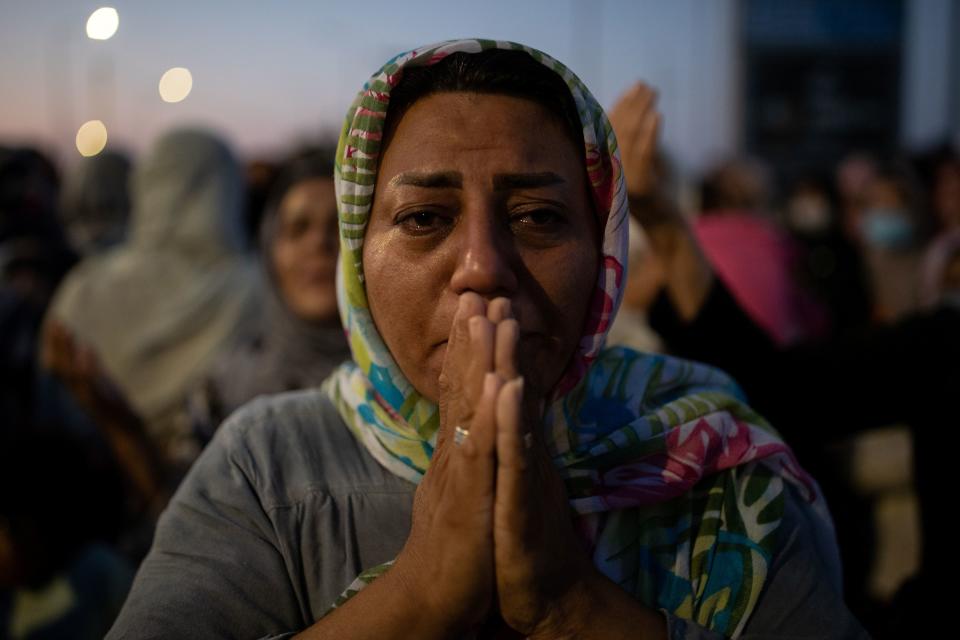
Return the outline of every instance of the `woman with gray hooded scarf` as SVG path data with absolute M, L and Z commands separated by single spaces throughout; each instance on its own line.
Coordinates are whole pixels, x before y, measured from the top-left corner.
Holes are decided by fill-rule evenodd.
M 126 240 L 107 252 L 86 259 L 70 273 L 56 295 L 50 316 L 66 326 L 76 340 L 96 353 L 106 376 L 114 381 L 143 420 L 150 435 L 165 458 L 174 463 L 188 463 L 196 454 L 184 408 L 189 391 L 205 377 L 216 357 L 238 337 L 259 300 L 260 280 L 254 263 L 246 253 L 242 209 L 242 175 L 231 149 L 216 136 L 201 130 L 176 130 L 161 137 L 133 174 L 131 226 Z

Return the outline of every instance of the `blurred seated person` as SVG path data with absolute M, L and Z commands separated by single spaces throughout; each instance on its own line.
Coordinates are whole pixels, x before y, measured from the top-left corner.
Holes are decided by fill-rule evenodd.
M 225 143 L 205 130 L 176 130 L 161 137 L 133 173 L 131 228 L 123 243 L 104 253 L 88 257 L 70 273 L 58 291 L 51 310 L 52 319 L 60 321 L 73 340 L 97 355 L 105 376 L 114 382 L 142 420 L 163 458 L 183 468 L 198 454 L 185 408 L 188 394 L 209 372 L 214 360 L 239 336 L 255 314 L 260 285 L 254 263 L 245 253 L 246 241 L 242 216 L 242 182 L 238 163 Z
M 0 436 L 0 637 L 25 639 L 75 638 L 92 639 L 102 638 L 118 613 L 133 579 L 133 569 L 112 546 L 123 508 L 118 476 L 114 474 L 108 457 L 91 455 L 88 444 L 59 430 L 40 434 L 35 426 L 23 424 L 5 425 Z
M 51 406 L 50 397 L 37 383 L 35 347 L 42 317 L 33 302 L 11 287 L 0 285 L 0 637 L 33 640 L 65 638 L 102 638 L 118 612 L 133 578 L 133 569 L 115 547 L 124 527 L 126 492 L 110 451 L 94 430 L 76 429 L 69 416 Z
M 11 287 L 42 312 L 47 306 L 57 286 L 76 261 L 76 255 L 69 247 L 57 216 L 59 181 L 56 170 L 51 161 L 38 151 L 27 148 L 4 149 L 0 156 L 0 282 Z
M 259 232 L 260 259 L 266 290 L 260 321 L 252 332 L 218 359 L 211 375 L 191 399 L 191 414 L 199 437 L 206 442 L 225 417 L 255 396 L 318 386 L 350 354 L 337 311 L 335 280 L 339 235 L 333 176 L 334 150 L 310 152 L 294 159 L 282 172 L 269 197 Z

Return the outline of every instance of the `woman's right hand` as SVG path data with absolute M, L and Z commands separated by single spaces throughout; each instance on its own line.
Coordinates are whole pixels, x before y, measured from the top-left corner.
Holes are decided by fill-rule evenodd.
M 485 623 L 495 602 L 495 579 L 493 549 L 493 518 L 495 483 L 496 399 L 504 380 L 493 373 L 495 325 L 506 316 L 503 299 L 487 304 L 479 295 L 469 292 L 461 296 L 448 341 L 441 377 L 440 424 L 436 448 L 430 465 L 415 494 L 411 532 L 390 570 L 301 634 L 297 638 L 440 638 L 461 637 Z M 457 425 L 470 434 L 457 446 L 454 436 Z
M 461 296 L 449 339 L 440 381 L 443 394 L 439 402 L 441 426 L 434 458 L 416 492 L 411 533 L 391 572 L 399 572 L 425 616 L 441 622 L 450 632 L 462 632 L 480 625 L 488 616 L 494 601 L 494 570 L 492 529 L 496 471 L 495 466 L 496 435 L 495 414 L 496 399 L 502 380 L 493 373 L 495 325 L 502 312 L 503 301 L 486 302 L 477 294 L 469 292 Z M 454 433 L 457 426 L 467 430 L 470 435 L 457 446 Z

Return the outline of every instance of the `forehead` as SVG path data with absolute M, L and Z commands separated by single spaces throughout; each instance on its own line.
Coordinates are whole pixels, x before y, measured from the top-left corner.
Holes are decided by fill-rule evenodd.
M 284 199 L 295 199 L 313 196 L 314 194 L 333 191 L 334 187 L 334 181 L 332 177 L 324 176 L 312 176 L 298 180 L 289 186 L 284 194 Z
M 451 164 L 473 171 L 518 171 L 547 170 L 584 173 L 584 162 L 579 149 L 570 138 L 559 118 L 544 107 L 532 100 L 503 95 L 452 92 L 432 94 L 419 100 L 408 109 L 394 128 L 381 157 L 381 177 L 415 167 L 426 169 L 450 168 Z
M 279 207 L 281 215 L 286 218 L 296 214 L 313 213 L 325 214 L 330 209 L 335 210 L 336 203 L 334 182 L 332 178 L 318 176 L 300 180 L 291 185 L 282 196 Z

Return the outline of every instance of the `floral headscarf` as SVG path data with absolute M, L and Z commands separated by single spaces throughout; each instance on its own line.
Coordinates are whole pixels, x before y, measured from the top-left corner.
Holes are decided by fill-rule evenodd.
M 522 50 L 559 75 L 570 90 L 582 124 L 587 171 L 602 230 L 601 263 L 588 317 L 576 353 L 555 389 L 542 424 L 548 450 L 564 481 L 579 528 L 589 540 L 596 566 L 612 580 L 644 602 L 729 636 L 741 632 L 757 601 L 771 562 L 784 505 L 785 481 L 794 484 L 830 523 L 815 483 L 805 475 L 777 434 L 742 402 L 739 388 L 721 372 L 699 364 L 617 348 L 604 349 L 605 338 L 623 294 L 628 234 L 626 193 L 615 136 L 604 112 L 580 80 L 564 66 L 543 53 L 516 43 L 486 40 L 457 40 L 424 47 L 396 56 L 368 81 L 349 109 L 338 146 L 335 175 L 341 225 L 341 257 L 338 275 L 339 308 L 355 360 L 340 367 L 324 386 L 351 430 L 380 464 L 398 476 L 418 483 L 430 464 L 439 427 L 439 410 L 406 380 L 377 331 L 366 298 L 362 260 L 364 232 L 370 215 L 383 127 L 392 89 L 401 81 L 404 68 L 431 65 L 456 52 L 476 53 L 491 49 Z M 346 599 L 386 569 L 382 565 L 364 573 L 344 593 Z

